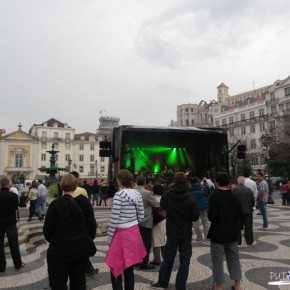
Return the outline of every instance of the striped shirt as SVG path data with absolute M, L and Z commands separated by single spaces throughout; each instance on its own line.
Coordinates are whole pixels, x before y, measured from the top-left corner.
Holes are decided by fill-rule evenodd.
M 108 231 L 107 236 L 108 243 L 111 244 L 112 239 L 115 232 L 116 228 L 128 228 L 138 224 L 144 217 L 144 208 L 141 194 L 135 189 L 128 188 L 124 188 L 119 191 L 114 195 L 113 202 L 112 211 L 110 219 Z

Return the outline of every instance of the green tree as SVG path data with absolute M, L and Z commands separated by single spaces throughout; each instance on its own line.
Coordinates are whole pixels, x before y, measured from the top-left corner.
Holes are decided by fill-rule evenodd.
M 290 173 L 290 156 L 289 143 L 280 143 L 272 145 L 268 152 L 268 157 L 266 161 L 267 166 L 270 170 L 272 176 L 282 176 Z
M 50 197 L 57 197 L 58 195 L 58 187 L 56 183 L 51 184 L 48 188 L 48 193 Z
M 248 159 L 244 159 L 243 161 L 238 164 L 237 168 L 237 172 L 236 179 L 239 176 L 243 176 L 243 175 L 245 171 L 249 172 L 252 177 L 254 173 L 254 172 L 251 164 L 249 160 Z

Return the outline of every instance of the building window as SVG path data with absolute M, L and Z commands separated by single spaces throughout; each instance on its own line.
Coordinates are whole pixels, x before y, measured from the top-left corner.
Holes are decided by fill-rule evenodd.
M 65 149 L 68 149 L 66 150 L 70 149 L 70 144 L 68 143 L 65 144 Z
M 193 113 L 193 108 L 191 108 L 191 112 Z
M 251 164 L 254 165 L 259 165 L 259 159 L 257 155 L 252 155 L 251 158 Z
M 83 166 L 79 166 L 79 172 L 83 173 L 84 171 L 84 167 Z
M 41 155 L 41 161 L 46 161 L 46 155 L 47 154 L 43 153 Z
M 246 134 L 246 127 L 241 127 L 241 133 L 242 135 Z
M 105 166 L 101 166 L 100 169 L 101 173 L 104 173 L 105 171 Z
M 90 150 L 93 151 L 94 151 L 94 144 L 90 144 Z
M 65 136 L 66 140 L 70 140 L 70 133 L 66 133 Z
M 233 117 L 229 117 L 229 124 L 231 124 L 232 126 L 233 122 Z
M 55 147 L 56 150 L 58 150 L 58 148 L 59 144 L 57 143 L 53 143 Z
M 234 128 L 230 128 L 229 131 L 229 136 L 234 136 Z
M 250 131 L 251 133 L 255 133 L 255 125 L 253 123 L 250 127 Z
M 105 158 L 103 157 L 102 156 L 100 161 L 102 162 L 105 162 Z
M 190 120 L 186 119 L 186 126 L 189 126 L 189 121 Z
M 80 144 L 79 146 L 79 150 L 84 150 L 84 144 Z
M 192 119 L 191 122 L 191 126 L 194 126 L 194 119 Z
M 259 115 L 260 117 L 264 116 L 264 109 L 259 109 Z
M 256 112 L 252 111 L 249 113 L 250 119 L 254 119 L 255 117 L 255 113 Z
M 264 123 L 260 123 L 260 130 L 261 132 L 265 131 L 265 124 Z
M 254 139 L 252 139 L 250 143 L 250 145 L 251 149 L 255 149 L 256 147 L 256 140 Z
M 90 161 L 93 162 L 95 161 L 95 156 L 94 155 L 90 155 Z
M 84 156 L 85 155 L 81 154 L 79 156 L 79 161 L 83 162 L 84 160 Z
M 23 167 L 23 161 L 24 157 L 23 154 L 15 154 L 15 167 L 20 168 L 18 167 Z
M 90 173 L 94 173 L 94 167 L 95 169 L 94 165 L 90 165 Z
M 275 100 L 275 93 L 274 92 L 270 92 L 270 100 Z
M 188 108 L 187 109 L 186 107 L 185 112 L 188 112 Z
M 219 127 L 219 121 L 216 121 L 215 124 L 216 127 Z
M 41 144 L 41 148 L 44 149 L 48 148 L 47 147 L 47 143 L 46 142 L 42 142 Z
M 65 154 L 65 161 L 71 160 L 70 159 L 70 154 Z
M 42 132 L 41 137 L 44 138 L 48 137 L 47 136 L 47 132 L 43 131 Z
M 285 96 L 286 96 L 290 95 L 290 87 L 286 87 L 288 88 L 285 88 Z
M 240 119 L 241 121 L 245 121 L 245 114 L 244 113 L 240 115 Z
M 276 106 L 272 106 L 271 109 L 271 116 L 276 116 L 277 110 L 276 111 Z
M 222 119 L 222 125 L 225 126 L 226 124 L 226 119 Z
M 275 129 L 275 121 L 270 121 L 270 131 L 274 131 Z
M 58 137 L 58 132 L 54 132 L 54 138 L 57 139 Z

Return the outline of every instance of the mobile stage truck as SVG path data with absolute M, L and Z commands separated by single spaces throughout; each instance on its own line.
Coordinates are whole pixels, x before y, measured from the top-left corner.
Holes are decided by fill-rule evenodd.
M 109 179 L 115 180 L 119 170 L 125 168 L 130 170 L 134 175 L 139 174 L 144 174 L 150 179 L 157 179 L 161 176 L 166 177 L 171 177 L 175 172 L 180 171 L 188 172 L 192 176 L 205 177 L 212 177 L 217 170 L 224 170 L 228 171 L 228 147 L 227 134 L 225 130 L 217 128 L 173 127 L 152 127 L 124 125 L 113 129 L 111 137 L 111 143 Z

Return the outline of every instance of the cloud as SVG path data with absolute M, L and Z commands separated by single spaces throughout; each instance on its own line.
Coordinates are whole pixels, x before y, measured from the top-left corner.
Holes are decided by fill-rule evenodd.
M 144 22 L 136 39 L 136 49 L 138 54 L 145 59 L 158 65 L 172 68 L 183 69 L 192 63 L 213 60 L 235 58 L 249 50 L 266 35 L 268 30 L 273 27 L 273 23 L 290 23 L 288 18 L 289 10 L 281 14 L 281 10 L 286 8 L 281 4 L 286 1 L 278 1 L 277 6 L 271 5 L 269 1 L 230 1 L 226 0 L 220 1 L 213 0 L 211 1 L 192 1 L 177 7 L 158 16 Z M 286 4 L 289 8 L 290 4 Z

